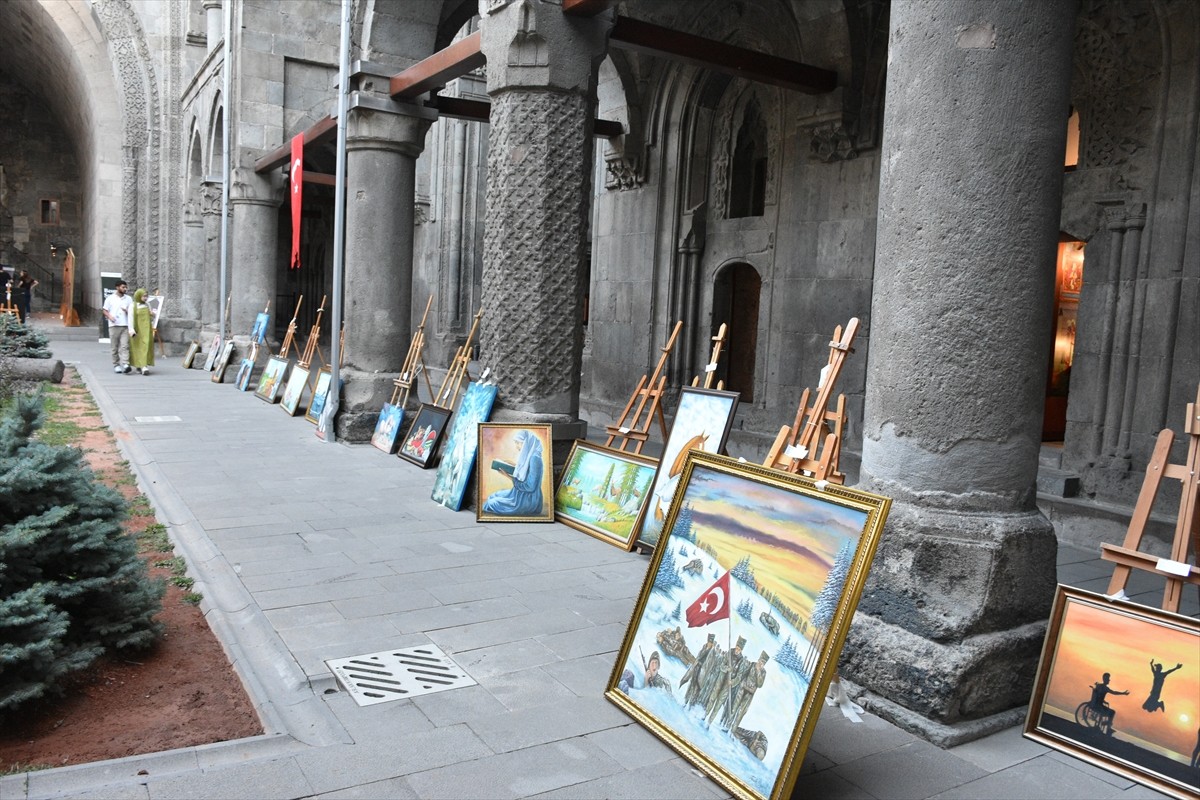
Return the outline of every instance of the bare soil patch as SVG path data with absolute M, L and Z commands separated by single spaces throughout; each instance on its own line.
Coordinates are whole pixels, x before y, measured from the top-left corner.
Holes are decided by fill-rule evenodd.
M 156 530 L 156 521 L 146 499 L 141 495 L 112 435 L 75 370 L 69 367 L 57 397 L 58 407 L 47 416 L 47 434 L 62 435 L 66 441 L 83 449 L 89 466 L 101 481 L 119 490 L 131 503 L 130 516 L 125 525 L 128 535 L 143 535 L 142 553 L 154 577 L 177 578 L 183 586 L 169 584 L 158 619 L 165 626 L 164 636 L 151 650 L 137 654 L 105 656 L 70 681 L 63 696 L 35 704 L 0 730 L 0 773 L 70 765 L 143 754 L 258 735 L 263 730 L 244 689 L 203 616 L 180 569 L 171 552 L 155 551 L 164 538 L 148 535 Z

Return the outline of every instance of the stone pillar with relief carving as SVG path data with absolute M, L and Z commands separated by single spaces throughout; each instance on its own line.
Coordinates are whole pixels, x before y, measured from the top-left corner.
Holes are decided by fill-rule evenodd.
M 416 161 L 423 148 L 426 132 L 436 115 L 432 110 L 409 103 L 393 101 L 388 94 L 389 78 L 399 70 L 361 62 L 355 65 L 354 87 L 348 119 L 346 164 L 347 180 L 344 307 L 346 320 L 344 366 L 340 374 L 345 384 L 336 424 L 337 437 L 349 441 L 369 441 L 383 404 L 390 400 L 412 336 L 412 286 Z
M 170 316 L 196 322 L 201 321 L 204 280 L 205 237 L 203 217 L 201 213 L 201 203 L 193 199 L 186 202 L 183 209 L 182 267 L 179 271 L 180 276 L 178 306 Z
M 1072 1 L 1054 0 L 1032 3 L 909 0 L 892 6 L 881 174 L 860 486 L 895 499 L 842 659 L 843 675 L 866 689 L 872 709 L 944 747 L 1017 724 L 1024 718 L 1056 582 L 1056 541 L 1053 529 L 1034 505 L 1058 231 L 1074 18 Z
M 278 237 L 278 211 L 282 200 L 281 181 L 277 172 L 261 175 L 246 167 L 238 167 L 232 172 L 230 199 L 230 220 L 229 291 L 232 297 L 228 334 L 249 336 L 257 314 L 270 302 L 274 318 L 281 313 L 276 307 L 278 275 L 286 257 L 279 252 Z
M 581 314 L 591 176 L 596 77 L 612 22 L 611 13 L 589 18 L 566 17 L 560 4 L 543 0 L 485 0 L 481 5 L 482 49 L 487 58 L 487 88 L 491 102 L 482 285 L 483 317 L 478 351 L 480 363 L 496 372 L 500 390 L 496 419 L 553 423 L 556 444 L 582 436 L 587 427 L 578 418 L 583 332 Z
M 201 277 L 201 322 L 206 325 L 217 325 L 219 318 L 221 306 L 225 299 L 220 296 L 221 233 L 222 190 L 219 182 L 206 181 L 201 184 L 200 201 L 200 212 L 203 234 L 202 255 L 202 264 L 199 270 Z

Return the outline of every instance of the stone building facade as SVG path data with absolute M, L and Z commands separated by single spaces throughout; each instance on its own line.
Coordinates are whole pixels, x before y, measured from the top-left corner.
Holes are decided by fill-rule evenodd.
M 731 338 L 718 376 L 743 396 L 730 451 L 756 461 L 824 366 L 833 329 L 856 316 L 864 323 L 840 383 L 850 410 L 842 464 L 855 480 L 898 501 L 848 648 L 845 669 L 892 716 L 937 741 L 957 741 L 1004 723 L 1025 700 L 1054 580 L 1054 536 L 1085 544 L 1116 538 L 1158 430 L 1179 426 L 1200 377 L 1196 343 L 1200 338 L 1200 7 L 1189 0 L 619 0 L 356 0 L 352 5 L 352 107 L 347 120 L 345 379 L 339 436 L 365 439 L 431 294 L 425 363 L 443 369 L 482 308 L 478 361 L 500 377 L 502 417 L 550 421 L 563 441 L 613 419 L 679 319 L 685 326 L 667 369 L 672 388 L 702 372 L 714 330 L 727 323 Z M 221 318 L 222 211 L 227 211 L 229 324 L 240 335 L 269 302 L 277 341 L 302 296 L 297 328 L 306 331 L 332 284 L 333 190 L 319 182 L 304 184 L 301 270 L 288 270 L 291 227 L 287 166 L 267 162 L 299 132 L 314 132 L 335 109 L 341 5 L 336 0 L 13 0 L 0 4 L 0 244 L 7 253 L 44 248 L 52 231 L 23 235 L 43 199 L 61 200 L 63 233 L 79 257 L 78 305 L 99 306 L 99 273 L 115 271 L 168 295 L 166 336 L 177 343 L 195 338 Z M 439 98 L 488 104 L 485 123 L 450 115 L 448 102 L 396 96 L 389 78 L 476 35 L 481 59 L 446 79 Z M 775 75 L 733 70 L 701 45 L 684 57 L 632 41 L 621 20 L 647 23 L 773 58 Z M 305 145 L 305 171 L 332 175 L 336 153 L 328 136 Z M 1037 498 L 1038 469 L 1080 489 L 1077 498 Z M 797 64 L 829 77 L 798 89 Z M 620 135 L 596 135 L 597 120 L 621 123 Z M 227 194 L 221 178 L 226 152 L 232 164 Z M 56 168 L 38 164 L 49 141 Z

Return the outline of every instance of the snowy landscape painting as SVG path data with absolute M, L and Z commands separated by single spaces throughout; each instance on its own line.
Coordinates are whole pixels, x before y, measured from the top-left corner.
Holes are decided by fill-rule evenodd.
M 818 491 L 807 479 L 720 456 L 694 451 L 685 461 L 679 486 L 605 695 L 739 798 L 787 798 L 818 716 L 890 504 L 889 499 L 834 485 Z
M 556 520 L 627 550 L 632 547 L 634 526 L 646 500 L 649 486 L 658 463 L 649 457 L 627 453 L 576 439 L 569 455 L 556 493 L 554 510 Z
M 497 385 L 483 385 L 477 382 L 470 382 L 464 395 L 446 440 L 432 492 L 432 500 L 455 511 L 460 511 L 475 461 L 478 442 L 477 425 L 488 420 L 498 392 Z

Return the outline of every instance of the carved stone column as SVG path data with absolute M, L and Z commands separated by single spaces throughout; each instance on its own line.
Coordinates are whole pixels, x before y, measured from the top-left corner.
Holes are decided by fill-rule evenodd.
M 1074 4 L 1065 0 L 1031 3 L 907 0 L 891 6 L 890 43 L 862 457 L 862 485 L 896 500 L 842 658 L 846 676 L 866 687 L 872 708 L 941 745 L 969 740 L 1023 719 L 1056 581 L 1054 531 L 1034 504 L 1060 205 Z
M 222 203 L 220 183 L 206 181 L 201 184 L 200 210 L 203 232 L 202 266 L 197 272 L 201 277 L 201 321 L 206 325 L 216 325 L 219 319 L 221 305 L 224 301 L 220 294 L 221 233 L 220 228 Z
M 497 373 L 500 389 L 498 419 L 554 422 L 556 443 L 582 435 L 586 425 L 577 419 L 582 348 L 582 284 L 591 178 L 595 80 L 612 20 L 609 14 L 587 19 L 564 17 L 561 4 L 536 0 L 491 0 L 481 5 L 482 49 L 487 58 L 487 86 L 491 104 L 482 285 L 483 315 L 479 351 L 481 362 Z
M 359 63 L 353 78 L 358 89 L 352 96 L 347 133 L 347 188 L 345 262 L 345 366 L 340 373 L 345 382 L 337 422 L 337 436 L 348 441 L 369 441 L 382 405 L 389 400 L 408 349 L 412 329 L 411 310 L 416 160 L 424 146 L 424 137 L 436 113 L 413 104 L 393 102 L 388 95 L 388 78 L 397 71 Z
M 281 182 L 278 174 L 260 175 L 249 168 L 239 167 L 232 171 L 230 199 L 230 225 L 229 288 L 232 298 L 229 331 L 232 335 L 248 335 L 258 314 L 270 300 L 275 316 L 280 313 L 275 307 L 279 269 L 283 260 L 278 250 L 278 210 L 281 203 Z

